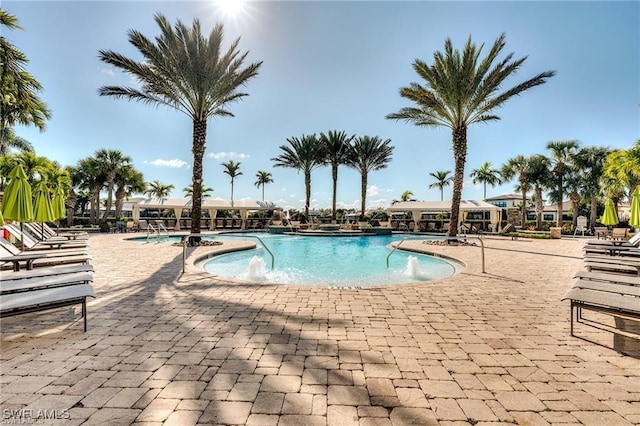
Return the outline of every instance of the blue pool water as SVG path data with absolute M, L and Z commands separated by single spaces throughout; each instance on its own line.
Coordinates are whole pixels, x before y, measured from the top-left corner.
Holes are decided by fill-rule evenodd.
M 256 239 L 246 238 L 259 244 L 257 249 L 216 256 L 209 259 L 203 265 L 205 270 L 212 274 L 240 280 L 311 285 L 325 285 L 338 287 L 379 285 L 426 281 L 450 276 L 455 273 L 455 267 L 450 263 L 433 257 L 396 250 L 389 258 L 389 265 L 387 269 L 387 257 L 391 251 L 387 246 L 394 241 L 400 241 L 407 236 L 343 237 L 316 237 L 267 234 L 258 234 L 275 257 L 275 268 L 271 271 L 271 257 Z M 234 239 L 239 238 L 219 236 L 215 240 Z

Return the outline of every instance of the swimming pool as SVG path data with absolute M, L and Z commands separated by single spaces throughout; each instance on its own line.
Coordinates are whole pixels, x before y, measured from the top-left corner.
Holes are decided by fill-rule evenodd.
M 275 268 L 271 271 L 271 257 L 259 242 L 257 249 L 214 256 L 202 262 L 203 268 L 209 273 L 234 279 L 272 283 L 333 286 L 338 287 L 382 285 L 415 282 L 422 282 L 452 276 L 462 265 L 454 261 L 447 261 L 430 256 L 396 250 L 389 256 L 390 250 L 387 246 L 392 242 L 402 240 L 406 235 L 375 236 L 363 237 L 316 237 L 267 234 L 259 234 L 262 240 L 273 254 L 275 259 Z M 221 235 L 215 240 L 223 240 L 228 237 Z M 390 260 L 387 268 L 387 256 Z

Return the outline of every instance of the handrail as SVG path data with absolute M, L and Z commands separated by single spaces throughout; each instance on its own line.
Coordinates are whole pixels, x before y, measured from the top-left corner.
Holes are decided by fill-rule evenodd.
M 464 235 L 463 239 L 471 238 L 475 238 L 480 241 L 481 249 L 481 257 L 482 273 L 486 273 L 485 266 L 485 249 L 483 240 L 481 235 L 476 236 L 474 235 Z M 407 238 L 405 237 L 396 245 L 393 248 L 386 258 L 386 263 L 388 269 L 389 267 L 389 260 L 390 256 L 394 253 Z M 446 240 L 457 240 L 462 237 L 456 236 L 447 236 L 443 238 Z
M 225 238 L 229 236 L 243 238 L 255 238 L 259 240 L 264 249 L 268 252 L 271 257 L 271 269 L 274 269 L 275 262 L 275 258 L 273 254 L 260 237 L 255 236 L 245 235 L 239 236 L 241 235 L 224 234 Z M 201 236 L 201 234 L 186 234 L 181 237 L 181 241 L 183 249 L 182 264 L 182 273 L 186 272 L 185 271 L 186 265 L 186 241 L 188 237 L 195 236 Z

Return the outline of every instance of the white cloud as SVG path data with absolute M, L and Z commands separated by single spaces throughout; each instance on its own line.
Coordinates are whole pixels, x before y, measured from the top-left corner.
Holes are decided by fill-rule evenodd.
M 111 77 L 115 77 L 115 73 L 112 68 L 100 68 L 100 73 L 105 74 L 106 74 Z
M 371 185 L 367 188 L 366 195 L 367 193 L 367 197 L 371 197 L 378 196 L 380 191 L 377 185 Z
M 189 164 L 183 160 L 177 159 L 166 160 L 162 159 L 156 159 L 151 161 L 145 160 L 144 163 L 149 164 L 156 166 L 162 167 L 177 168 L 184 168 L 184 167 L 188 168 Z
M 217 159 L 243 159 L 248 158 L 251 156 L 249 154 L 233 152 L 219 152 L 217 153 L 213 152 L 213 153 L 206 154 L 208 158 Z

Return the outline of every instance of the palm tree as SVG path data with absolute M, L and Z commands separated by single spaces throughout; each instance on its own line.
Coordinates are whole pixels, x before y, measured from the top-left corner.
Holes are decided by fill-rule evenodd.
M 280 145 L 281 154 L 271 159 L 274 163 L 274 167 L 283 167 L 296 169 L 303 172 L 305 181 L 305 200 L 304 213 L 307 218 L 309 217 L 309 209 L 311 194 L 311 173 L 315 168 L 324 164 L 324 156 L 323 147 L 315 134 L 307 136 L 303 135 L 299 138 L 294 137 L 287 139 L 289 146 L 285 145 Z
M 99 149 L 94 155 L 99 167 L 105 176 L 105 181 L 107 192 L 107 198 L 105 207 L 105 211 L 100 221 L 105 223 L 106 221 L 113 203 L 113 196 L 116 178 L 118 174 L 122 172 L 122 169 L 131 166 L 132 159 L 128 156 L 125 156 L 120 150 L 115 150 Z
M 2 129 L 3 135 L 0 135 L 0 155 L 7 154 L 11 148 L 16 149 L 20 151 L 28 151 L 33 152 L 34 150 L 33 146 L 30 142 L 23 138 L 16 135 L 14 129 L 10 127 L 6 127 Z
M 104 171 L 99 165 L 97 160 L 93 157 L 88 157 L 79 161 L 76 169 L 81 180 L 78 186 L 80 190 L 85 190 L 88 192 L 90 203 L 89 219 L 92 224 L 97 223 L 97 218 L 99 213 L 100 199 L 100 193 L 104 185 L 106 178 Z
M 400 199 L 398 200 L 396 200 L 394 199 L 391 204 L 395 204 L 399 202 L 416 201 L 411 197 L 415 194 L 411 191 L 409 190 L 405 190 L 401 195 Z
M 434 172 L 430 172 L 429 175 L 435 178 L 436 182 L 429 184 L 428 188 L 431 189 L 436 187 L 440 189 L 441 201 L 443 201 L 443 191 L 444 187 L 450 185 L 454 177 L 448 175 L 452 172 L 450 171 L 438 171 Z
M 323 133 L 320 134 L 320 142 L 324 145 L 325 161 L 331 166 L 332 174 L 332 220 L 336 219 L 337 190 L 338 172 L 339 165 L 344 165 L 349 151 L 349 145 L 356 135 L 347 136 L 346 132 L 328 131 L 327 134 Z
M 451 223 L 458 223 L 459 209 L 463 185 L 467 148 L 467 130 L 470 125 L 500 119 L 494 112 L 509 99 L 531 88 L 545 83 L 547 79 L 555 75 L 555 71 L 546 71 L 509 89 L 503 91 L 502 87 L 506 79 L 519 70 L 527 57 L 512 61 L 513 53 L 508 54 L 504 59 L 494 63 L 505 46 L 505 35 L 501 34 L 496 40 L 485 59 L 478 60 L 483 46 L 478 47 L 469 38 L 462 52 L 454 50 L 450 39 L 445 40 L 445 51 L 434 53 L 434 65 L 430 66 L 421 60 L 414 60 L 413 68 L 424 81 L 424 85 L 414 83 L 400 89 L 400 95 L 415 103 L 415 107 L 406 107 L 395 113 L 387 115 L 388 119 L 403 120 L 418 126 L 447 127 L 451 129 L 454 161 L 454 174 L 451 213 Z M 454 237 L 457 233 L 457 226 L 451 226 L 448 235 Z
M 383 140 L 377 136 L 373 137 L 365 136 L 355 138 L 349 146 L 349 152 L 346 163 L 350 167 L 358 171 L 361 175 L 361 217 L 364 217 L 366 208 L 366 195 L 368 184 L 368 174 L 374 171 L 386 168 L 389 162 L 391 161 L 394 148 L 391 144 L 391 139 Z
M 146 190 L 143 174 L 137 170 L 131 165 L 127 165 L 120 168 L 117 174 L 114 182 L 116 186 L 115 197 L 115 216 L 118 220 L 122 218 L 122 212 L 125 198 L 126 199 L 134 193 L 142 193 Z
M 636 186 L 640 184 L 640 139 L 631 148 L 624 150 L 620 150 L 612 153 L 608 156 L 604 165 L 604 174 L 607 179 L 618 181 L 622 187 L 628 188 L 629 194 L 632 194 Z
M 230 199 L 232 208 L 234 205 L 234 182 L 235 178 L 243 174 L 243 173 L 239 171 L 241 163 L 237 161 L 237 163 L 232 160 L 227 161 L 229 162 L 223 162 L 222 165 L 224 169 L 223 173 L 227 174 L 230 178 L 231 184 L 231 197 Z
M 596 227 L 598 201 L 601 195 L 600 181 L 603 176 L 605 163 L 609 155 L 612 151 L 611 147 L 594 146 L 581 148 L 575 155 L 574 166 L 580 171 L 579 178 L 579 185 L 582 191 L 584 197 L 590 201 L 590 227 L 592 230 Z
M 146 189 L 143 193 L 149 195 L 150 198 L 164 199 L 168 197 L 171 192 L 176 187 L 172 184 L 165 184 L 157 180 L 152 181 L 146 184 Z
M 27 56 L 2 36 L 0 36 L 0 93 L 3 93 L 0 97 L 0 152 L 6 151 L 6 141 L 10 139 L 11 133 L 6 130 L 16 124 L 37 126 L 42 132 L 46 127 L 45 121 L 52 117 L 46 105 L 36 94 L 43 89 L 39 82 L 30 74 L 24 70 L 28 61 Z M 19 25 L 16 17 L 0 9 L 0 35 L 2 28 L 10 29 L 22 29 Z
M 563 141 L 554 141 L 547 143 L 546 148 L 551 151 L 551 158 L 553 165 L 553 169 L 552 171 L 556 181 L 556 185 L 554 191 L 554 198 L 556 198 L 557 204 L 557 222 L 555 226 L 562 227 L 563 207 L 563 196 L 564 188 L 563 183 L 564 175 L 570 167 L 579 145 L 578 141 L 574 140 L 565 140 Z
M 486 200 L 486 189 L 487 183 L 493 187 L 502 183 L 500 172 L 499 170 L 492 168 L 491 162 L 484 162 L 478 169 L 474 169 L 470 175 L 474 184 L 479 183 L 483 183 L 483 200 Z
M 522 227 L 527 221 L 527 194 L 531 189 L 531 184 L 529 181 L 529 177 L 527 174 L 527 170 L 529 166 L 529 160 L 523 155 L 517 155 L 506 162 L 500 171 L 503 181 L 507 181 L 513 179 L 516 175 L 518 178 L 518 183 L 516 186 L 516 191 L 520 191 L 522 194 L 522 201 L 520 206 L 522 217 Z
M 262 201 L 266 200 L 265 199 L 265 195 L 264 190 L 265 185 L 273 182 L 274 181 L 271 173 L 270 172 L 262 171 L 258 171 L 256 174 L 256 181 L 254 184 L 257 188 L 262 187 Z
M 544 205 L 542 190 L 551 187 L 553 183 L 550 159 L 543 155 L 537 154 L 539 155 L 534 155 L 527 159 L 527 165 L 525 173 L 527 182 L 534 187 L 535 208 L 536 216 L 536 230 L 542 230 L 542 216 Z
M 206 187 L 203 185 L 201 189 L 201 193 L 203 198 L 208 198 L 212 195 L 210 193 L 214 191 L 214 189 L 210 187 Z M 183 189 L 186 198 L 192 199 L 193 195 L 193 190 L 192 185 L 190 185 L 184 188 Z
M 203 170 L 202 161 L 206 146 L 207 120 L 219 116 L 234 116 L 226 107 L 248 95 L 238 90 L 257 75 L 262 62 L 256 62 L 244 67 L 248 52 L 242 53 L 238 50 L 239 38 L 234 41 L 226 52 L 222 52 L 223 34 L 223 25 L 218 23 L 207 37 L 202 34 L 199 20 L 195 19 L 190 29 L 178 19 L 173 29 L 164 15 L 156 14 L 154 18 L 162 33 L 155 38 L 155 43 L 137 31 L 131 29 L 128 34 L 130 43 L 138 49 L 144 59 L 138 62 L 112 51 L 100 50 L 100 60 L 119 68 L 133 77 L 142 87 L 127 87 L 107 86 L 99 89 L 100 95 L 139 101 L 150 104 L 169 106 L 189 116 L 193 122 L 192 150 L 193 154 L 192 183 L 193 190 L 191 217 L 191 234 L 200 233 L 202 197 L 201 191 Z M 193 237 L 190 242 L 196 245 L 200 238 Z

